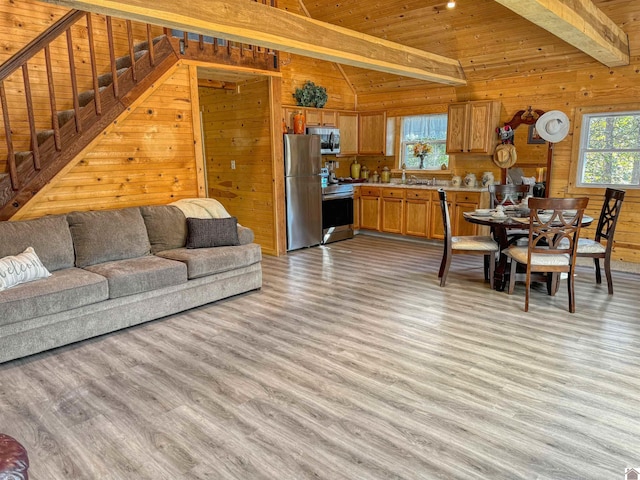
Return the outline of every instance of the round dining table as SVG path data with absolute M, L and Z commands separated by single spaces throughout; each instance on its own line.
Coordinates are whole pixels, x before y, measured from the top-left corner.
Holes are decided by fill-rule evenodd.
M 521 232 L 523 237 L 528 236 L 529 226 L 529 216 L 523 211 L 516 208 L 515 209 L 506 211 L 506 215 L 501 217 L 494 216 L 492 212 L 479 214 L 473 211 L 463 213 L 465 220 L 471 223 L 490 227 L 494 238 L 498 244 L 500 249 L 500 254 L 496 265 L 494 277 L 494 288 L 499 291 L 503 291 L 505 287 L 507 278 L 507 258 L 504 252 L 509 246 L 513 244 L 514 233 Z M 581 228 L 588 226 L 595 220 L 591 217 L 583 214 Z

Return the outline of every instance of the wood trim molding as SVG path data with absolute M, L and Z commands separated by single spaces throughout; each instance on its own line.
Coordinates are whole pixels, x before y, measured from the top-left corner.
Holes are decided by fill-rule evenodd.
M 573 117 L 573 129 L 572 127 L 573 136 L 570 165 L 569 174 L 567 181 L 567 193 L 572 196 L 579 195 L 604 195 L 606 187 L 580 187 L 576 186 L 580 149 L 583 115 L 594 113 L 620 112 L 629 111 L 640 111 L 640 103 L 612 104 L 596 106 L 586 106 L 576 108 Z M 640 199 L 640 189 L 636 188 L 626 189 L 627 193 L 626 199 L 635 198 Z
M 459 86 L 466 85 L 466 79 L 459 61 L 306 17 L 257 2 L 239 2 L 231 0 L 191 0 L 186 4 L 172 0 L 157 0 L 151 3 L 146 0 L 45 0 L 49 2 L 80 9 L 163 26 L 265 47 L 319 59 L 433 82 Z
M 286 225 L 285 196 L 283 150 L 283 143 L 281 119 L 282 103 L 281 104 L 282 92 L 282 80 L 279 78 L 269 77 L 269 97 L 271 117 L 270 119 L 271 129 L 271 149 L 273 184 L 273 229 L 275 250 L 274 254 L 278 256 L 286 253 Z
M 570 2 L 559 0 L 496 0 L 497 2 L 568 43 L 607 66 L 612 67 L 629 65 L 630 61 L 629 44 L 627 34 L 598 8 L 591 0 L 577 0 Z
M 199 94 L 198 89 L 199 83 L 198 78 L 197 67 L 193 65 L 188 65 L 191 103 L 192 125 L 194 141 L 194 156 L 196 172 L 196 178 L 198 193 L 199 197 L 207 197 L 205 161 L 203 148 L 202 128 L 199 104 Z

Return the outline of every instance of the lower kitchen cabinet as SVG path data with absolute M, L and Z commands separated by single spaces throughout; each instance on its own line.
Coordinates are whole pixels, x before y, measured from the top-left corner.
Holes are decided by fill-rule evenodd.
M 406 193 L 404 223 L 404 234 L 419 237 L 427 237 L 429 233 L 429 227 L 431 215 L 431 191 L 406 189 Z
M 379 231 L 381 226 L 380 193 L 381 188 L 371 187 L 360 187 L 360 228 Z
M 382 194 L 381 229 L 383 232 L 394 233 L 403 233 L 403 222 L 405 201 L 404 200 L 404 189 L 394 188 L 383 188 L 381 194 Z
M 359 213 L 359 227 L 356 228 L 408 235 L 419 237 L 437 239 L 444 239 L 444 230 L 438 192 L 436 190 L 369 187 L 362 186 L 358 188 L 359 201 L 354 199 L 354 214 Z M 447 200 L 451 217 L 453 235 L 471 235 L 488 234 L 485 227 L 480 227 L 465 220 L 462 213 L 488 207 L 488 194 L 479 192 L 447 191 Z

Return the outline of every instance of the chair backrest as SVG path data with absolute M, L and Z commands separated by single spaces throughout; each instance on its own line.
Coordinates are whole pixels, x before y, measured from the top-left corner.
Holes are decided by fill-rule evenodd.
M 584 211 L 588 204 L 589 198 L 529 198 L 530 215 L 529 244 L 529 260 L 532 253 L 545 254 L 568 254 L 571 259 L 571 264 L 574 264 L 577 244 Z
M 626 192 L 622 190 L 607 188 L 605 194 L 605 199 L 602 208 L 596 231 L 595 240 L 599 242 L 603 238 L 607 240 L 607 249 L 611 249 L 613 245 L 613 239 L 622 203 Z
M 490 208 L 494 208 L 498 205 L 506 205 L 519 203 L 522 198 L 528 194 L 530 190 L 530 186 L 525 184 L 518 185 L 512 184 L 507 184 L 493 185 L 488 185 L 488 189 L 490 196 Z
M 451 249 L 451 223 L 449 210 L 447 202 L 447 198 L 446 193 L 442 188 L 438 190 L 443 222 L 444 234 L 445 238 L 444 241 L 446 251 Z

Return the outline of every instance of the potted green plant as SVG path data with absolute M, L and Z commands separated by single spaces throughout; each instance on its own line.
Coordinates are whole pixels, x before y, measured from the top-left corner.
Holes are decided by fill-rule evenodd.
M 295 92 L 293 96 L 296 100 L 298 106 L 309 107 L 323 108 L 328 99 L 326 88 L 314 84 L 314 82 L 307 80 L 301 88 L 296 88 Z

